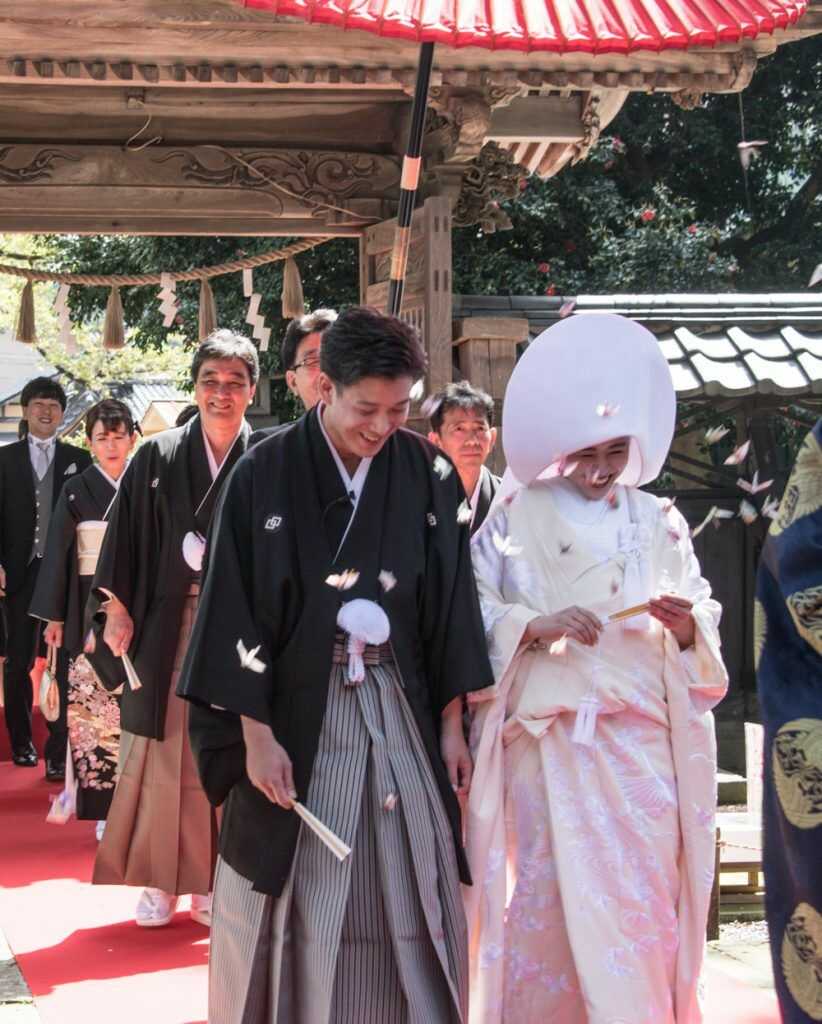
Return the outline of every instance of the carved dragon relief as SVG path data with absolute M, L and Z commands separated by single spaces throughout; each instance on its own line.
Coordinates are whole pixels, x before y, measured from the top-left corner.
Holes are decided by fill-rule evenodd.
M 492 233 L 497 230 L 508 230 L 512 226 L 509 218 L 499 207 L 499 201 L 516 198 L 520 191 L 520 181 L 528 175 L 528 171 L 514 161 L 511 153 L 492 141 L 484 145 L 479 154 L 468 166 L 463 177 L 461 190 L 454 210 L 453 219 L 454 226 L 469 226 L 479 223 L 484 233 Z
M 322 204 L 337 206 L 351 199 L 372 197 L 376 194 L 392 191 L 400 185 L 400 163 L 397 158 L 355 153 L 301 150 L 256 151 L 240 152 L 235 155 L 228 151 L 217 152 L 213 161 L 202 158 L 193 151 L 176 150 L 155 159 L 157 163 L 179 162 L 181 175 L 184 181 L 218 187 L 272 191 L 272 198 L 282 206 L 282 200 L 277 198 L 276 185 L 281 186 L 300 200 L 317 205 L 312 215 L 323 217 L 327 213 Z
M 17 166 L 11 165 L 10 158 L 14 156 L 15 146 L 0 147 L 0 184 L 24 185 L 50 178 L 54 172 L 56 161 L 61 160 L 77 162 L 81 159 L 78 155 L 71 154 L 63 150 L 50 147 L 39 149 L 27 162 Z

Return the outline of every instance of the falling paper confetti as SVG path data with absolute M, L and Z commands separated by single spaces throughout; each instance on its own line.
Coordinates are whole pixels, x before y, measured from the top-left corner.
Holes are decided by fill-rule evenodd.
M 472 519 L 472 511 L 469 503 L 467 499 L 463 499 L 458 508 L 457 513 L 457 522 L 462 525 L 465 525 L 470 523 Z
M 758 517 L 758 513 L 754 505 L 746 499 L 744 499 L 740 502 L 739 511 L 739 516 L 742 518 L 746 525 L 751 525 Z
M 763 503 L 761 514 L 765 517 L 772 519 L 775 519 L 779 509 L 779 503 L 778 499 L 767 497 Z
M 494 532 L 492 538 L 494 546 L 501 555 L 506 556 L 514 556 L 519 555 L 522 551 L 522 547 L 515 545 L 510 537 L 502 537 L 499 533 Z
M 744 462 L 747 456 L 751 443 L 749 439 L 735 449 L 725 460 L 724 465 L 738 465 Z
M 238 639 L 236 649 L 239 656 L 241 667 L 259 674 L 264 672 L 266 666 L 260 659 L 256 657 L 261 645 L 255 647 L 249 651 L 246 649 L 242 639 Z
M 610 586 L 610 590 L 612 595 L 616 595 L 619 590 L 619 582 L 616 580 L 612 580 Z
M 574 472 L 578 465 L 578 462 L 569 462 L 566 456 L 563 456 L 556 460 L 558 474 L 563 477 L 568 477 Z
M 437 455 L 434 460 L 433 465 L 433 469 L 442 481 L 446 480 L 453 470 L 453 465 L 446 459 L 440 455 Z
M 383 804 L 383 808 L 387 811 L 393 811 L 397 804 L 399 799 L 397 794 L 393 793 L 389 793 L 385 799 Z
M 422 417 L 430 419 L 434 415 L 440 404 L 441 400 L 437 395 L 430 395 L 422 403 L 420 407 L 420 413 Z
M 766 140 L 755 140 L 753 141 L 742 141 L 737 144 L 738 153 L 743 170 L 747 171 L 752 161 L 760 156 L 759 150 L 768 144 Z
M 387 570 L 382 570 L 379 574 L 378 579 L 383 589 L 386 593 L 393 589 L 396 585 L 397 581 L 395 575 L 391 572 Z
M 729 428 L 724 426 L 709 428 L 705 433 L 705 440 L 708 445 L 713 445 L 717 443 L 729 433 Z
M 551 643 L 549 650 L 549 654 L 559 656 L 565 654 L 567 643 L 567 635 L 563 634 L 559 639 Z
M 822 282 L 822 262 L 815 267 L 815 268 L 812 274 L 807 287 L 811 288 Z
M 562 555 L 566 554 L 570 551 L 572 547 L 572 543 L 568 542 L 560 541 L 559 546 L 559 550 Z
M 739 487 L 748 493 L 754 495 L 769 488 L 773 483 L 773 479 L 760 483 L 758 471 L 755 471 L 752 481 L 748 481 L 743 478 L 738 478 L 737 482 Z
M 673 527 L 669 527 L 667 532 L 669 537 L 674 544 L 678 543 L 681 539 L 681 535 L 680 531 Z
M 607 418 L 616 415 L 620 410 L 620 405 L 607 402 L 604 402 L 597 405 L 596 409 L 597 415 L 603 418 Z
M 716 506 L 712 506 L 705 518 L 700 524 L 691 531 L 691 537 L 694 538 L 700 534 L 709 523 L 714 522 L 718 528 L 720 519 L 733 518 L 734 513 L 728 510 L 720 509 Z
M 668 498 L 664 499 L 660 507 L 663 515 L 667 516 L 672 510 L 676 503 L 676 498 Z
M 575 308 L 576 304 L 576 300 L 568 300 L 562 304 L 559 310 L 559 318 L 565 318 L 571 314 Z
M 608 494 L 606 500 L 609 505 L 613 510 L 619 508 L 619 498 L 616 489 L 612 489 Z
M 360 573 L 356 570 L 344 570 L 341 574 L 330 574 L 325 581 L 328 585 L 340 590 L 345 591 L 351 589 L 359 579 Z

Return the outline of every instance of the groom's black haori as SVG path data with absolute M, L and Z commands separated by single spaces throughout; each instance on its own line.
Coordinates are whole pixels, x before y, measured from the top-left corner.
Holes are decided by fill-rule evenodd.
M 192 701 L 190 732 L 205 789 L 215 803 L 227 797 L 220 837 L 221 857 L 260 892 L 279 895 L 288 877 L 299 831 L 299 817 L 268 800 L 247 778 L 238 715 L 266 723 L 292 760 L 298 800 L 306 797 L 325 713 L 340 604 L 360 596 L 380 603 L 390 620 L 392 648 L 401 679 L 451 823 L 461 875 L 469 881 L 462 849 L 459 808 L 438 749 L 439 714 L 456 697 L 491 684 L 492 678 L 471 566 L 468 527 L 458 522 L 457 510 L 464 496 L 456 471 L 443 480 L 433 467 L 439 452 L 420 436 L 406 429 L 397 430 L 373 459 L 352 524 L 352 507 L 319 421 L 320 407 L 248 451 L 237 465 L 222 494 L 210 540 L 209 560 L 196 621 L 178 692 Z M 369 376 L 399 376 L 380 353 L 355 344 L 345 328 L 350 317 L 367 312 L 353 309 L 325 331 L 322 352 L 323 369 L 342 384 Z M 342 593 L 325 581 L 347 569 L 360 573 L 356 585 Z M 261 673 L 242 666 L 237 649 L 238 640 L 265 665 Z M 378 580 L 383 569 L 396 577 L 396 585 L 386 593 Z

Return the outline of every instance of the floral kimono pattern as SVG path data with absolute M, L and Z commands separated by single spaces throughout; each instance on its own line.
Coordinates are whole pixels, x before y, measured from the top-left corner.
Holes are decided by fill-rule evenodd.
M 545 1020 L 557 1024 L 694 1024 L 701 1020 L 698 990 L 714 861 L 715 747 L 711 707 L 724 695 L 728 680 L 719 653 L 719 609 L 693 555 L 687 525 L 674 507 L 640 491 L 618 488 L 619 500 L 628 502 L 631 523 L 611 558 L 587 547 L 584 529 L 561 517 L 548 484 L 534 484 L 500 507 L 473 542 L 474 565 L 497 685 L 470 697 L 474 707 L 470 744 L 476 767 L 468 804 L 467 847 L 475 885 L 465 894 L 471 944 L 471 1024 Z M 638 629 L 616 623 L 606 626 L 596 647 L 523 645 L 522 637 L 530 619 L 577 604 L 603 619 L 626 606 L 625 579 L 640 566 L 650 593 L 674 591 L 693 600 L 697 642 L 682 653 L 674 637 L 648 616 Z M 578 730 L 578 711 L 596 708 L 592 736 Z

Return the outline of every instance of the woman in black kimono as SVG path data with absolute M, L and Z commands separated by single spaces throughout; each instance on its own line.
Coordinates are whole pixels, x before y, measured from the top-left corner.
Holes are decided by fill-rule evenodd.
M 66 482 L 52 514 L 46 549 L 30 608 L 30 615 L 46 621 L 45 638 L 48 645 L 66 648 L 70 658 L 67 713 L 70 760 L 63 807 L 69 811 L 74 798 L 71 770 L 76 781 L 76 817 L 102 823 L 107 815 L 116 779 L 120 731 L 118 690 L 124 678 L 122 663 L 102 646 L 92 655 L 83 654 L 91 623 L 84 612 L 110 510 L 136 436 L 132 415 L 126 404 L 109 398 L 95 405 L 86 415 L 85 432 L 96 463 Z
M 104 641 L 114 655 L 128 654 L 136 675 L 127 681 L 121 700 L 120 773 L 105 833 L 95 863 L 93 883 L 144 886 L 135 919 L 141 927 L 160 927 L 170 923 L 180 895 L 192 894 L 191 917 L 204 925 L 210 922 L 210 890 L 216 854 L 216 818 L 199 782 L 188 739 L 187 705 L 174 694 L 197 602 L 201 564 L 211 516 L 222 485 L 247 446 L 250 430 L 244 415 L 254 395 L 259 369 L 257 351 L 248 339 L 220 329 L 203 341 L 194 355 L 191 373 L 198 413 L 183 426 L 159 433 L 142 444 L 124 477 L 107 531 L 93 585 L 92 601 L 100 602 L 106 618 Z
M 298 421 L 256 445 L 241 459 L 226 488 L 212 534 L 202 599 L 178 692 L 191 701 L 190 728 L 204 786 L 216 804 L 229 793 L 221 823 L 210 959 L 209 1024 L 407 1024 L 419 1021 L 453 1024 L 466 1020 L 467 945 L 459 882 L 468 881 L 457 796 L 466 793 L 472 771 L 461 723 L 463 694 L 492 684 L 471 564 L 467 502 L 454 466 L 423 438 L 405 429 L 411 386 L 424 370 L 424 354 L 412 327 L 371 310 L 352 308 L 325 330 L 321 352 L 320 404 Z M 352 850 L 340 863 L 293 811 L 297 798 Z

